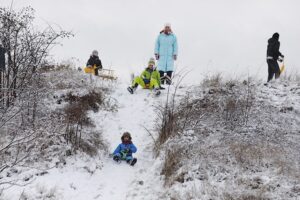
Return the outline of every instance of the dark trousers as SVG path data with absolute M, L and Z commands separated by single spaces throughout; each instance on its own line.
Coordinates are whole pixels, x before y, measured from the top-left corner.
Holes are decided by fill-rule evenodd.
M 166 71 L 168 72 L 160 71 L 159 70 L 160 76 L 161 77 L 165 76 L 164 75 L 164 73 L 167 73 L 167 77 L 168 75 L 171 79 L 172 77 L 172 75 L 173 71 Z
M 280 69 L 277 61 L 272 59 L 268 59 L 267 61 L 268 65 L 268 82 L 273 79 L 273 78 L 275 74 L 275 79 L 279 78 L 280 74 Z

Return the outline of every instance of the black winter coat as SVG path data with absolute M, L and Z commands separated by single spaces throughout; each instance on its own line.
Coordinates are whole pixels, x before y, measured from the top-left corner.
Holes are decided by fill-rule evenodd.
M 282 56 L 281 52 L 279 50 L 280 46 L 280 42 L 275 38 L 273 37 L 269 39 L 268 42 L 267 52 L 267 56 L 273 57 L 274 60 L 277 60 L 279 56 Z
M 93 56 L 95 55 L 91 56 L 90 57 L 87 63 L 87 66 L 90 66 L 88 65 L 92 66 L 96 65 L 96 67 L 102 69 L 102 65 L 101 61 L 98 56 Z

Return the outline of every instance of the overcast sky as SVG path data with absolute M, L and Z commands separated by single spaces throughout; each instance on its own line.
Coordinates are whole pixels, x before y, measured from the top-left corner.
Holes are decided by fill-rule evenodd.
M 133 71 L 140 71 L 146 64 L 149 58 L 153 56 L 155 39 L 165 23 L 170 21 L 173 31 L 177 36 L 179 47 L 179 55 L 176 65 L 178 69 L 184 69 L 193 70 L 189 77 L 193 83 L 207 74 L 217 71 L 233 76 L 244 76 L 251 75 L 265 78 L 267 74 L 266 53 L 267 41 L 275 31 L 280 33 L 281 51 L 286 56 L 286 68 L 291 72 L 295 72 L 299 66 L 297 58 L 300 54 L 300 1 L 296 0 L 187 0 L 65 0 L 14 0 L 14 8 L 18 9 L 24 6 L 30 5 L 36 10 L 37 24 L 43 25 L 47 23 L 56 24 L 75 33 L 75 37 L 64 41 L 62 46 L 56 47 L 52 52 L 59 61 L 73 57 L 79 58 L 79 65 L 84 65 L 93 49 L 99 50 L 100 57 L 105 67 L 112 66 L 125 76 L 130 76 L 126 73 Z M 9 6 L 12 0 L 0 0 L 0 6 Z

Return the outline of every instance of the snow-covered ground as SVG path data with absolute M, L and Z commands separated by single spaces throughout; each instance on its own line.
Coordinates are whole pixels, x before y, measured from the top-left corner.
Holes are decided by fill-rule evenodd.
M 101 199 L 105 200 L 110 199 L 114 200 L 133 199 L 140 199 L 140 196 L 136 198 L 136 188 L 144 186 L 144 178 L 153 177 L 155 172 L 150 171 L 151 167 L 155 162 L 152 152 L 153 148 L 153 140 L 146 129 L 153 131 L 155 117 L 154 106 L 165 97 L 156 97 L 150 91 L 139 89 L 136 94 L 130 95 L 126 89 L 127 85 L 122 82 L 118 82 L 115 90 L 110 98 L 114 99 L 117 103 L 118 107 L 118 112 L 102 111 L 95 113 L 91 112 L 90 116 L 95 123 L 97 131 L 102 132 L 102 136 L 106 142 L 110 153 L 112 152 L 121 141 L 121 136 L 126 130 L 132 134 L 133 142 L 139 149 L 135 155 L 139 161 L 134 167 L 130 166 L 126 163 L 117 164 L 106 154 L 91 158 L 83 154 L 76 155 L 66 158 L 66 165 L 46 170 L 46 173 L 41 176 L 37 176 L 31 181 L 25 185 L 20 186 L 16 185 L 6 187 L 4 194 L 0 198 L 5 199 L 20 199 Z M 159 191 L 162 183 L 157 181 L 155 186 Z M 26 173 L 30 176 L 38 170 L 30 170 Z M 144 195 L 153 195 L 147 191 L 145 191 Z M 102 81 L 96 80 L 99 85 L 103 84 Z
M 81 153 L 66 157 L 66 165 L 61 164 L 50 166 L 46 170 L 33 168 L 23 173 L 19 172 L 11 175 L 23 180 L 31 176 L 30 180 L 21 185 L 7 184 L 0 200 L 29 199 L 59 199 L 63 200 L 67 199 L 78 200 L 86 199 L 111 200 L 138 200 L 143 199 L 147 200 L 166 199 L 209 199 L 213 196 L 224 195 L 223 190 L 232 191 L 226 182 L 231 183 L 232 178 L 242 172 L 235 168 L 234 163 L 224 168 L 225 171 L 221 171 L 222 160 L 214 166 L 210 166 L 210 171 L 201 171 L 201 167 L 208 167 L 203 163 L 199 163 L 198 157 L 200 153 L 196 153 L 194 157 L 177 172 L 183 174 L 182 182 L 175 181 L 170 188 L 164 186 L 164 177 L 161 173 L 164 161 L 164 151 L 156 158 L 153 153 L 154 141 L 153 137 L 157 137 L 157 121 L 156 105 L 162 105 L 166 100 L 167 90 L 162 91 L 161 96 L 156 97 L 148 90 L 139 89 L 131 96 L 126 89 L 127 81 L 120 80 L 114 84 L 114 88 L 110 98 L 117 102 L 118 107 L 116 112 L 106 111 L 90 112 L 90 116 L 96 125 L 96 129 L 100 132 L 108 147 L 108 153 L 102 153 L 92 158 Z M 299 141 L 299 133 L 296 135 L 296 130 L 299 125 L 300 102 L 299 83 L 283 81 L 271 83 L 268 87 L 258 83 L 256 91 L 258 102 L 275 107 L 281 115 L 295 119 L 291 125 L 291 136 L 295 141 Z M 121 141 L 120 137 L 126 130 L 132 134 L 133 142 L 139 150 L 134 155 L 139 160 L 133 168 L 126 163 L 116 164 L 109 155 Z M 220 133 L 209 134 L 190 137 L 188 132 L 186 136 L 179 138 L 181 145 L 193 149 L 196 145 L 200 152 L 209 145 L 215 145 L 216 149 L 205 149 L 206 152 L 222 152 L 223 145 L 218 146 L 218 138 Z M 278 179 L 272 180 L 272 171 L 259 171 L 259 183 L 255 182 L 255 177 L 246 171 L 241 180 L 247 181 L 251 180 L 250 184 L 256 184 L 260 187 L 261 182 L 274 181 L 274 185 Z M 177 97 L 183 97 L 186 92 L 199 92 L 199 87 L 181 87 L 178 92 Z M 297 195 L 299 183 L 295 182 L 293 195 Z M 288 186 L 289 182 L 285 180 L 283 187 L 288 188 L 293 186 Z M 105 84 L 101 81 L 97 80 L 95 84 Z M 228 174 L 232 170 L 238 174 Z M 171 94 L 174 90 L 174 86 L 171 86 Z M 257 168 L 261 170 L 265 170 L 262 166 Z M 206 158 L 209 164 L 211 158 Z M 294 199 L 299 199 L 299 196 L 294 196 Z M 242 135 L 234 135 L 238 138 Z M 225 137 L 231 138 L 230 134 Z M 187 198 L 187 194 L 192 195 Z

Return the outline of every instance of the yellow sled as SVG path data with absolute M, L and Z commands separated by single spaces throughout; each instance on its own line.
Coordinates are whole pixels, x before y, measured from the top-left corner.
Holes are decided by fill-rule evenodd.
M 86 67 L 88 66 L 84 67 L 84 72 L 86 73 L 95 74 L 95 70 L 96 66 L 95 65 L 92 67 Z
M 284 62 L 280 68 L 280 74 L 282 74 L 285 69 L 285 67 Z

